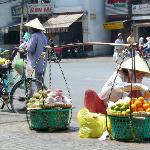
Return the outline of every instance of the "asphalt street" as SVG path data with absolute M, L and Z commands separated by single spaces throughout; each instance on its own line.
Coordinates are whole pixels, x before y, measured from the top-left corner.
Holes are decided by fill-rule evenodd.
M 26 114 L 19 114 L 11 113 L 7 110 L 4 112 L 0 112 L 0 150 L 49 150 L 49 149 L 54 150 L 87 150 L 97 149 L 101 150 L 105 149 L 110 150 L 127 150 L 125 149 L 134 150 L 146 150 L 150 148 L 150 143 L 148 142 L 137 143 L 133 142 L 122 142 L 108 139 L 104 141 L 100 141 L 97 139 L 84 139 L 80 138 L 78 132 L 79 128 L 76 118 L 77 113 L 80 109 L 84 107 L 83 102 L 84 95 L 84 91 L 88 88 L 92 88 L 99 92 L 101 87 L 114 70 L 115 65 L 112 61 L 112 57 L 96 57 L 98 58 L 78 59 L 72 59 L 74 60 L 67 59 L 63 60 L 61 64 L 68 84 L 75 108 L 73 111 L 73 115 L 72 120 L 70 126 L 68 130 L 53 132 L 44 131 L 44 132 L 40 131 L 30 130 L 26 118 Z M 59 66 L 53 63 L 52 66 L 52 89 L 60 88 L 64 90 L 67 94 L 65 85 L 64 81 L 60 72 Z M 49 85 L 49 75 L 47 70 L 46 77 L 46 84 Z M 150 84 L 149 80 L 145 78 L 144 83 L 149 86 Z

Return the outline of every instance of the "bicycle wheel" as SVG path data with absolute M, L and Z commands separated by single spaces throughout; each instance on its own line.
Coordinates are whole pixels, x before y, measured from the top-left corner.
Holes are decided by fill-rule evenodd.
M 27 86 L 28 84 L 27 93 L 25 89 L 26 89 L 24 83 L 25 83 L 23 78 L 22 80 L 21 80 L 16 83 L 13 87 L 10 94 L 10 104 L 12 111 L 13 112 L 20 113 L 24 113 L 26 110 L 26 96 L 28 96 L 28 99 L 32 96 L 33 92 L 31 95 L 31 90 L 29 89 L 29 85 L 38 84 L 41 86 L 41 90 L 42 88 L 42 83 L 36 79 L 32 78 L 27 78 Z M 45 85 L 44 86 L 45 91 L 47 89 Z M 35 92 L 37 92 L 36 88 L 34 91 Z
M 4 108 L 5 104 L 2 98 L 0 98 L 0 110 Z

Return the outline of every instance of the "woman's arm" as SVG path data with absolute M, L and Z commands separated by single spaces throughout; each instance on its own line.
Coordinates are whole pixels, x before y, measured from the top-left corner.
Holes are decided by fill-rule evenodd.
M 27 44 L 27 50 L 28 52 L 35 53 L 37 45 L 37 39 L 36 35 L 33 34 Z

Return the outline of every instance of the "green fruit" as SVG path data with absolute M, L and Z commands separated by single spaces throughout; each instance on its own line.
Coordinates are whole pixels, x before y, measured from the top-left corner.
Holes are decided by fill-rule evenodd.
M 128 103 L 123 105 L 126 107 L 124 108 L 129 109 L 129 104 Z
M 124 115 L 125 115 L 129 114 L 125 111 L 122 111 L 123 116 Z
M 111 106 L 111 110 L 115 110 L 113 109 L 117 106 L 113 105 L 115 106 Z
M 130 109 L 127 109 L 126 112 L 129 113 L 130 113 Z
M 33 98 L 39 99 L 40 98 L 40 94 L 39 93 L 35 93 L 33 96 Z
M 120 107 L 119 106 L 115 106 L 114 110 L 116 111 L 120 111 Z
M 122 111 L 126 111 L 126 106 L 124 105 L 120 107 L 121 112 Z
M 121 107 L 123 104 L 119 103 L 115 106 Z

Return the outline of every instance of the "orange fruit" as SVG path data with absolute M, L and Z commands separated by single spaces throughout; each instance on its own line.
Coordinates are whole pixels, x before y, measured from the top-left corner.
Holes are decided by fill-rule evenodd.
M 135 100 L 133 97 L 129 102 L 128 100 L 129 105 L 130 103 L 133 104 L 134 104 Z
M 145 104 L 147 103 L 143 104 L 143 109 L 146 111 L 149 107 L 150 109 L 150 104 Z
M 145 91 L 144 94 L 145 99 L 146 98 L 150 98 L 150 91 Z
M 131 109 L 134 113 L 137 109 L 137 108 L 135 104 L 131 104 Z
M 139 96 L 137 100 L 142 101 L 140 102 L 144 103 L 144 97 L 141 96 L 140 98 Z
M 144 101 L 144 104 L 150 104 L 148 101 Z
M 142 107 L 142 102 L 138 100 L 137 100 L 133 103 L 137 106 L 135 107 Z
M 150 112 L 150 108 L 149 108 L 145 110 L 147 111 L 145 112 Z
M 143 111 L 145 110 L 141 107 L 139 107 L 138 106 L 137 111 Z

